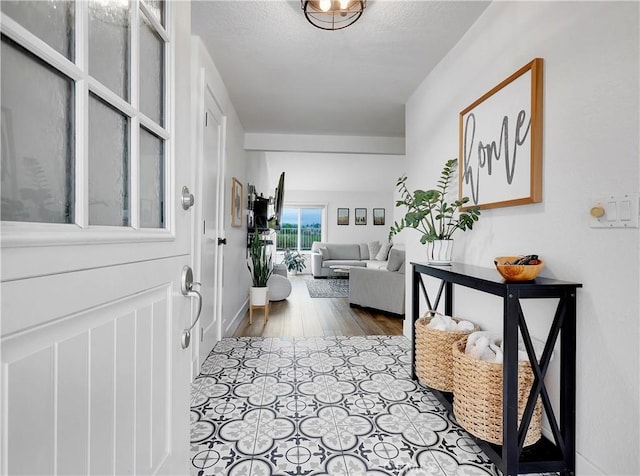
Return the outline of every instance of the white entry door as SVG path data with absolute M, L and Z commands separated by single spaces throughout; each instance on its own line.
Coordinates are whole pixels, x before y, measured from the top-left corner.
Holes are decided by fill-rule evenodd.
M 193 209 L 183 207 L 182 190 L 191 177 L 190 122 L 190 77 L 175 73 L 189 70 L 190 44 L 190 3 L 134 0 L 127 2 L 1 2 L 2 173 L 1 366 L 1 473 L 40 475 L 89 474 L 188 474 L 189 436 L 189 350 L 181 347 L 181 334 L 191 323 L 191 298 L 181 294 L 180 278 L 184 266 L 191 263 L 191 228 Z

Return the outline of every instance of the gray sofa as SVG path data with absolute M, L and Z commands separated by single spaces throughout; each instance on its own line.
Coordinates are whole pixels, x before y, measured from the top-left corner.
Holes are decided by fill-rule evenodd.
M 314 278 L 329 277 L 335 277 L 340 275 L 330 266 L 341 266 L 379 268 L 386 268 L 387 264 L 387 260 L 380 260 L 370 259 L 368 243 L 341 244 L 335 243 L 313 242 L 311 249 L 311 270 Z
M 404 250 L 396 250 L 392 249 L 388 263 L 389 269 L 376 269 L 364 267 L 351 268 L 349 279 L 349 305 L 371 308 L 399 315 L 405 315 L 405 265 L 404 261 L 405 255 Z M 398 269 L 398 259 L 401 259 L 402 263 Z

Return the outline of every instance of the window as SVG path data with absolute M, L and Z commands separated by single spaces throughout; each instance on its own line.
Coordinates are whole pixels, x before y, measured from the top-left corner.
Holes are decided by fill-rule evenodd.
M 167 84 L 169 67 L 169 32 L 166 25 L 168 3 L 160 0 L 95 0 L 83 1 L 61 0 L 2 0 L 1 5 L 1 72 L 2 137 L 1 218 L 25 229 L 36 224 L 63 226 L 62 231 L 97 228 L 107 232 L 167 229 L 166 201 L 169 141 Z
M 309 251 L 314 241 L 321 241 L 322 237 L 323 226 L 324 206 L 311 206 L 289 207 L 285 205 L 283 209 L 281 228 L 277 235 L 277 250 L 291 249 L 302 251 Z

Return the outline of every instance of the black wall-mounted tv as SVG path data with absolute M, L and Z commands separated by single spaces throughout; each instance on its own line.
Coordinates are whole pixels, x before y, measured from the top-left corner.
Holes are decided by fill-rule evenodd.
M 282 212 L 284 204 L 284 188 L 285 172 L 282 172 L 279 179 L 278 185 L 276 189 L 274 208 L 275 216 L 275 228 L 279 230 L 281 226 Z

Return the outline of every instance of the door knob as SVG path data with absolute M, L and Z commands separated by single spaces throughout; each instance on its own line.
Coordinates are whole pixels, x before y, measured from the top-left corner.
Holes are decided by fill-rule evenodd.
M 191 194 L 189 189 L 187 186 L 183 186 L 182 190 L 181 201 L 182 206 L 184 210 L 187 210 L 194 205 L 195 200 L 193 194 Z

